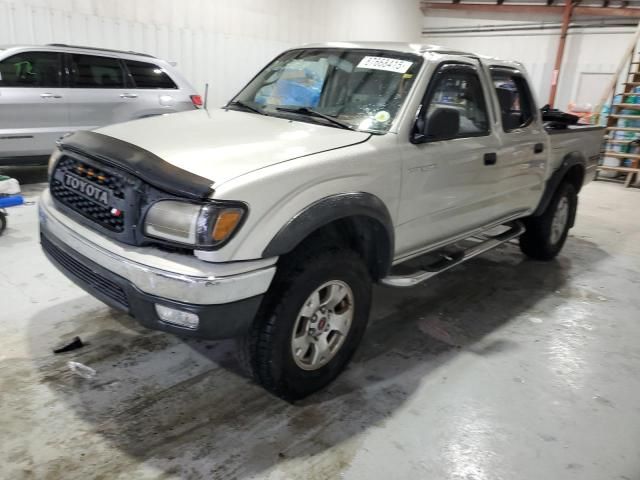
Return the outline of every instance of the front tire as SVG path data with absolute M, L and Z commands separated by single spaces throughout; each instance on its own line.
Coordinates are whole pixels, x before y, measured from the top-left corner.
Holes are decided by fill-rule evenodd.
M 352 251 L 339 249 L 314 249 L 306 254 L 295 253 L 283 260 L 246 343 L 249 352 L 249 362 L 254 378 L 265 388 L 276 395 L 290 401 L 302 398 L 325 387 L 345 368 L 360 342 L 366 328 L 370 309 L 372 284 L 369 273 L 361 257 Z
M 577 206 L 577 194 L 573 185 L 569 183 L 563 183 L 558 188 L 544 213 L 537 217 L 530 217 L 525 220 L 526 231 L 520 238 L 519 244 L 522 252 L 528 256 L 538 260 L 549 261 L 556 257 L 564 246 Z

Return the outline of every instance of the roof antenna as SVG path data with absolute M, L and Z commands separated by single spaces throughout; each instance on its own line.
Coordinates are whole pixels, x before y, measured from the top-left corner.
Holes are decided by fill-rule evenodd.
M 204 104 L 204 108 L 207 113 L 208 113 L 207 107 L 208 103 L 208 98 L 209 84 L 207 83 L 206 82 L 205 87 Z

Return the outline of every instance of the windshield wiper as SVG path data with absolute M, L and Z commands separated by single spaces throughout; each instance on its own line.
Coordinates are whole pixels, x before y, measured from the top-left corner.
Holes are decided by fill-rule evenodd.
M 312 109 L 305 107 L 276 107 L 276 111 L 281 111 L 294 113 L 309 116 L 315 117 L 322 118 L 344 129 L 352 130 L 356 130 L 355 128 L 329 115 L 324 114 Z
M 224 107 L 227 109 L 231 106 L 236 106 L 241 107 L 247 110 L 263 115 L 267 115 L 267 113 L 256 107 L 250 105 L 240 100 L 235 100 L 230 102 Z

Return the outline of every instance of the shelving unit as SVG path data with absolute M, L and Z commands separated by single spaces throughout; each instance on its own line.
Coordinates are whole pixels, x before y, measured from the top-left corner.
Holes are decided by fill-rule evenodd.
M 625 187 L 630 186 L 635 177 L 640 174 L 640 148 L 636 148 L 640 143 L 640 97 L 640 91 L 633 91 L 640 86 L 640 61 L 634 61 L 634 55 L 633 50 L 630 55 L 626 81 L 621 84 L 621 91 L 613 92 L 610 111 L 607 122 L 603 157 L 607 157 L 622 160 L 621 166 L 614 166 L 602 165 L 598 167 L 598 172 L 617 172 L 625 175 Z M 637 116 L 629 112 L 638 112 Z

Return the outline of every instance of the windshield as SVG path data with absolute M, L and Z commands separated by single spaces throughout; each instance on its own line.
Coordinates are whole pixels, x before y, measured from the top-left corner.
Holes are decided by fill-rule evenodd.
M 385 133 L 390 127 L 405 98 L 409 92 L 422 63 L 421 56 L 396 52 L 359 49 L 343 49 L 324 48 L 294 50 L 286 52 L 271 63 L 246 86 L 229 104 L 235 108 L 256 109 L 265 114 L 290 118 L 294 116 L 329 126 L 348 128 L 376 133 Z M 338 122 L 327 121 L 333 119 Z

